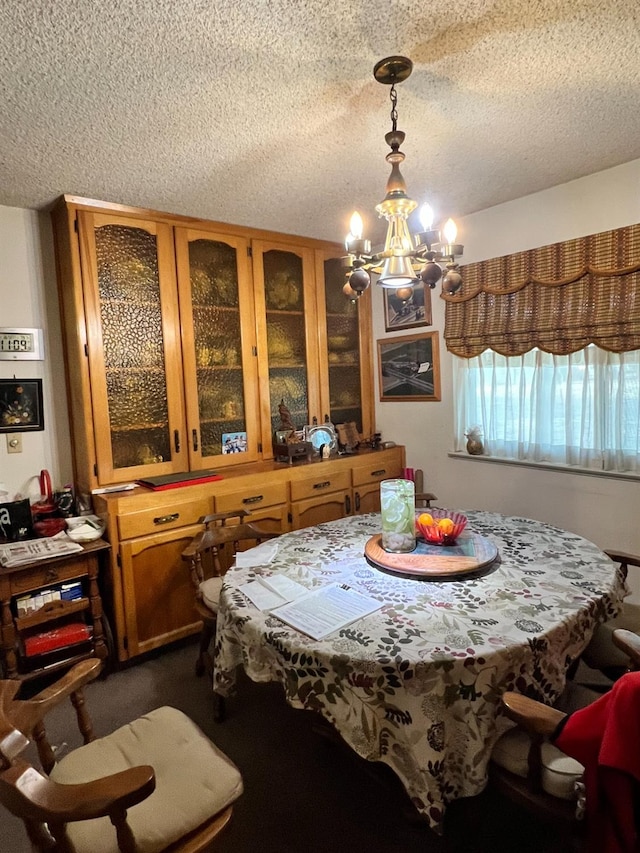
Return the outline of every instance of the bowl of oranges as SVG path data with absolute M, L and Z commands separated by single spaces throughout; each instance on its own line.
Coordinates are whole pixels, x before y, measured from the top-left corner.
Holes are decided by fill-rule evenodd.
M 443 509 L 432 508 L 419 513 L 416 517 L 416 531 L 428 544 L 445 545 L 453 545 L 467 525 L 467 517 L 460 513 Z

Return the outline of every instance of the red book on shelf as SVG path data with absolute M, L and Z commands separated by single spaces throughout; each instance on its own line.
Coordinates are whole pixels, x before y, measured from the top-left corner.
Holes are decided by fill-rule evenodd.
M 23 639 L 26 657 L 44 653 L 69 645 L 88 640 L 91 635 L 90 630 L 86 624 L 79 622 L 57 627 Z

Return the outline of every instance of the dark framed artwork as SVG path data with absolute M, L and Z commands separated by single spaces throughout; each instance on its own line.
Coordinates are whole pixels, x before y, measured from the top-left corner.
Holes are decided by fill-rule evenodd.
M 20 380 L 15 378 L 10 380 L 0 378 L 0 432 L 19 432 L 44 430 L 42 379 L 30 379 Z
M 383 293 L 385 320 L 385 328 L 386 332 L 423 326 L 428 326 L 432 325 L 431 289 L 420 283 L 411 288 L 410 287 L 395 289 L 385 288 Z
M 440 401 L 439 345 L 437 332 L 419 334 L 386 339 L 377 341 L 380 397 L 380 401 Z

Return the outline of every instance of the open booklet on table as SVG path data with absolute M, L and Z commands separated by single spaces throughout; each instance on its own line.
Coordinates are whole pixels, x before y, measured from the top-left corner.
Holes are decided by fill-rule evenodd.
M 269 611 L 283 622 L 317 640 L 323 639 L 335 631 L 345 627 L 382 607 L 382 602 L 361 594 L 347 585 L 334 582 L 310 591 L 300 584 L 282 575 L 275 574 L 268 577 L 261 577 L 240 586 L 240 590 L 260 609 Z

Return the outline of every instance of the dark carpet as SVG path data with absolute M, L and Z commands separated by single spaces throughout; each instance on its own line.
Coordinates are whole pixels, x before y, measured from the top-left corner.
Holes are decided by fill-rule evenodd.
M 288 707 L 278 684 L 255 684 L 242 674 L 237 695 L 229 701 L 227 719 L 218 725 L 213 721 L 211 688 L 206 679 L 194 677 L 195 644 L 191 643 L 171 647 L 86 687 L 86 697 L 98 736 L 164 703 L 180 708 L 194 720 L 238 766 L 244 778 L 245 792 L 234 808 L 231 824 L 211 848 L 218 853 L 415 853 L 547 853 L 553 848 L 551 832 L 489 790 L 474 800 L 474 820 L 469 819 L 468 802 L 454 803 L 448 810 L 445 837 L 436 835 L 418 819 L 396 777 L 384 766 L 363 761 L 345 746 L 320 735 L 315 715 Z M 47 718 L 50 742 L 70 750 L 81 744 L 70 705 L 66 703 Z M 5 853 L 29 853 L 30 849 L 21 823 L 5 812 L 0 810 L 0 852 Z

